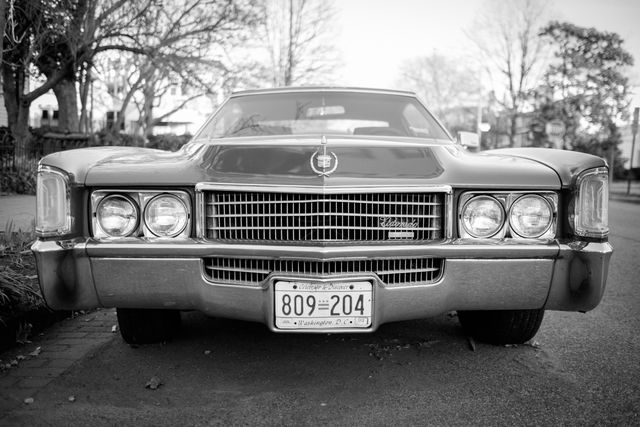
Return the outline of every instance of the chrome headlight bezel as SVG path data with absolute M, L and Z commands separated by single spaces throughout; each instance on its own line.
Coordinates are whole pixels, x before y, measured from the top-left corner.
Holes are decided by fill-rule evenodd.
M 139 227 L 140 219 L 140 210 L 137 202 L 127 195 L 118 193 L 114 193 L 105 196 L 100 200 L 95 209 L 94 215 L 95 223 L 94 221 L 96 227 L 94 229 L 95 237 L 102 238 L 121 238 L 128 237 L 136 233 Z M 100 212 L 101 209 L 105 204 L 114 199 L 118 199 L 124 201 L 130 205 L 132 209 L 132 220 L 129 225 L 125 228 L 123 232 L 119 234 L 115 234 L 106 229 L 105 225 L 103 224 Z
M 505 214 L 504 225 L 497 233 L 489 238 L 494 239 L 510 238 L 517 239 L 550 239 L 555 237 L 557 232 L 558 210 L 558 194 L 553 191 L 530 191 L 526 190 L 500 191 L 478 191 L 474 190 L 464 192 L 460 195 L 458 213 L 458 235 L 462 238 L 486 238 L 484 237 L 475 237 L 466 231 L 462 220 L 463 210 L 467 203 L 474 198 L 484 196 L 493 198 L 499 202 L 504 210 Z M 524 237 L 518 234 L 510 224 L 511 208 L 516 201 L 525 196 L 534 196 L 539 197 L 549 204 L 553 216 L 549 225 L 543 233 L 536 237 Z
M 128 197 L 135 202 L 138 208 L 138 213 L 139 219 L 136 229 L 126 237 L 133 238 L 137 238 L 142 237 L 150 239 L 185 239 L 189 237 L 191 233 L 192 217 L 192 210 L 191 199 L 189 195 L 186 191 L 178 190 L 149 190 L 127 189 L 102 189 L 94 191 L 91 195 L 92 236 L 97 239 L 107 239 L 112 240 L 119 237 L 111 237 L 105 234 L 97 223 L 96 212 L 97 207 L 102 200 L 111 195 L 119 195 Z M 187 220 L 186 224 L 179 234 L 174 235 L 170 237 L 158 236 L 150 230 L 144 220 L 144 214 L 146 207 L 151 200 L 162 195 L 168 195 L 178 198 L 186 209 L 187 215 Z
M 500 234 L 504 228 L 506 217 L 503 204 L 494 197 L 486 194 L 480 194 L 469 198 L 462 206 L 459 217 L 460 218 L 459 222 L 461 227 L 461 231 L 462 237 L 483 238 L 490 238 Z M 471 204 L 482 202 L 484 201 L 495 205 L 495 212 L 499 218 L 495 227 L 486 233 L 480 233 L 475 230 L 470 229 L 466 219 L 468 210 L 472 208 Z
M 554 222 L 554 208 L 549 201 L 549 200 L 538 194 L 524 194 L 514 200 L 509 209 L 509 222 L 510 230 L 516 235 L 523 238 L 539 238 L 545 235 Z M 541 201 L 543 205 L 548 209 L 548 216 L 547 223 L 537 231 L 532 233 L 528 233 L 521 228 L 518 224 L 518 221 L 514 220 L 515 210 L 520 202 L 522 204 L 525 199 L 533 199 Z
M 146 203 L 143 216 L 144 224 L 147 230 L 157 237 L 161 237 L 172 238 L 178 236 L 184 232 L 189 222 L 189 210 L 184 200 L 174 194 L 166 193 L 162 193 L 153 197 Z M 184 211 L 184 221 L 176 230 L 170 233 L 164 234 L 155 228 L 151 222 L 150 213 L 149 214 L 150 208 L 162 198 L 169 198 L 177 201 Z

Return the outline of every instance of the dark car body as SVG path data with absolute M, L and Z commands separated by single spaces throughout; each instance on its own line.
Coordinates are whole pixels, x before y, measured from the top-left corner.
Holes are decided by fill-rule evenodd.
M 117 306 L 122 334 L 129 343 L 158 339 L 149 329 L 172 331 L 180 310 L 199 310 L 209 315 L 260 322 L 277 332 L 367 332 L 386 322 L 422 318 L 456 310 L 466 331 L 489 342 L 522 342 L 536 333 L 545 310 L 587 311 L 597 306 L 603 295 L 612 248 L 607 241 L 607 163 L 596 156 L 559 150 L 525 148 L 473 153 L 458 145 L 412 94 L 405 92 L 335 88 L 291 88 L 235 93 L 185 147 L 174 153 L 142 148 L 100 147 L 55 153 L 41 160 L 38 200 L 38 241 L 33 245 L 43 295 L 50 306 L 59 310 Z

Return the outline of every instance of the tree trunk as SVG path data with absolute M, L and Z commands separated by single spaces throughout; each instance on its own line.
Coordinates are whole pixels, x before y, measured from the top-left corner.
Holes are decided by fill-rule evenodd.
M 150 82 L 148 82 L 143 91 L 144 99 L 143 110 L 141 115 L 142 135 L 146 138 L 153 133 L 153 129 L 155 122 L 153 116 L 153 105 L 155 98 L 155 93 L 156 85 Z
M 14 141 L 14 167 L 19 170 L 25 170 L 28 166 L 28 160 L 30 156 L 29 119 L 30 102 L 24 100 L 23 97 L 25 77 L 22 69 L 12 70 L 10 66 L 5 65 L 2 69 L 4 98 L 8 117 L 8 122 Z
M 293 16 L 294 12 L 293 7 L 293 0 L 290 0 L 289 5 L 289 15 L 287 45 L 287 58 L 284 73 L 284 86 L 291 86 L 293 78 L 293 45 L 294 41 L 293 26 Z
M 89 92 L 92 84 L 92 68 L 91 64 L 87 64 L 85 69 L 81 72 L 80 93 L 80 103 L 81 107 L 79 128 L 81 132 L 87 133 L 91 127 L 90 122 L 87 105 Z
M 514 111 L 513 111 L 510 118 L 510 126 L 509 135 L 510 147 L 516 147 L 516 140 L 517 126 L 518 114 Z M 520 143 L 518 146 L 521 145 Z
M 20 95 L 23 91 L 23 85 L 19 84 L 20 78 L 17 76 L 18 72 L 11 69 L 10 65 L 4 65 L 2 68 L 2 80 L 5 106 L 8 118 L 8 124 L 11 129 L 17 121 L 18 115 L 18 103 L 20 100 Z
M 0 33 L 3 37 L 0 37 L 0 64 L 4 63 L 3 62 L 4 44 L 4 37 L 6 26 L 6 14 L 7 4 L 6 0 L 0 0 Z
M 59 115 L 58 127 L 63 131 L 74 132 L 79 132 L 78 101 L 76 85 L 74 80 L 64 79 L 53 87 L 53 91 L 56 97 L 58 103 Z
M 15 141 L 14 150 L 14 167 L 18 170 L 26 170 L 29 165 L 29 160 L 32 156 L 30 150 L 29 115 L 30 105 L 23 102 L 20 102 L 18 108 L 17 121 L 12 125 L 11 130 Z

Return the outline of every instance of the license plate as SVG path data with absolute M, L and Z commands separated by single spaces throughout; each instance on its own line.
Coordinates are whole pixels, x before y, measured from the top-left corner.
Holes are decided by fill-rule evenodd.
M 368 282 L 342 282 L 336 283 L 314 282 L 290 282 L 280 281 L 275 283 L 275 324 L 278 329 L 366 328 L 371 326 L 372 308 L 372 284 Z

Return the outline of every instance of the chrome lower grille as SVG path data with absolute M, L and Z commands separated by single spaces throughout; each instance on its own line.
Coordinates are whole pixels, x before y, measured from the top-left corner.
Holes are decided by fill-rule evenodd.
M 325 261 L 234 258 L 211 257 L 204 259 L 205 274 L 208 279 L 217 283 L 248 285 L 260 285 L 272 274 L 292 274 L 307 277 L 318 277 L 337 276 L 349 274 L 374 274 L 384 283 L 391 286 L 426 284 L 434 283 L 440 279 L 444 263 L 443 259 L 433 258 L 372 259 L 368 260 L 335 260 Z
M 444 193 L 368 193 L 322 194 L 261 192 L 241 191 L 208 191 L 204 193 L 205 209 L 205 237 L 210 240 L 240 242 L 294 242 L 298 243 L 329 242 L 348 242 L 431 241 L 443 238 L 443 217 Z

